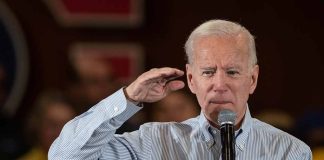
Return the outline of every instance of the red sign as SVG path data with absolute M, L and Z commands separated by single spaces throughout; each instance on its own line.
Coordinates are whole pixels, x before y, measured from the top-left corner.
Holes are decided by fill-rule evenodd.
M 142 0 L 44 0 L 49 7 L 53 14 L 56 19 L 65 26 L 111 26 L 132 27 L 139 26 L 142 22 L 143 18 Z

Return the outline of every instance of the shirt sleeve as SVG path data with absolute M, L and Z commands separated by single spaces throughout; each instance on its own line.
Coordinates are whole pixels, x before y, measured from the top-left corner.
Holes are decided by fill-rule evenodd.
M 115 131 L 127 120 L 137 112 L 141 109 L 141 108 L 128 101 L 127 101 L 122 88 L 116 92 L 110 96 L 101 101 L 86 112 L 76 117 L 67 123 L 63 128 L 59 136 L 53 143 L 49 151 L 48 156 L 49 160 L 64 159 L 98 159 L 101 155 L 102 149 L 105 148 L 108 142 L 114 141 L 115 142 L 120 140 L 116 140 Z M 133 134 L 134 136 L 139 135 L 134 132 Z
M 302 156 L 304 160 L 312 160 L 313 159 L 312 154 L 312 153 L 311 149 L 307 146 L 307 149 L 306 147 L 305 152 Z

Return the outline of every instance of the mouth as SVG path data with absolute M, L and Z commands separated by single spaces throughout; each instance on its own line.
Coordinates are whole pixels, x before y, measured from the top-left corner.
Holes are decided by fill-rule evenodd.
M 229 104 L 233 103 L 231 101 L 221 100 L 213 100 L 208 103 L 213 104 L 219 104 L 220 105 Z

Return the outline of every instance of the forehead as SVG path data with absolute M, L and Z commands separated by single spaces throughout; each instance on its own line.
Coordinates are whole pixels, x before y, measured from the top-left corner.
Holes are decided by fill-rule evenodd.
M 212 36 L 200 37 L 195 40 L 194 45 L 194 63 L 204 63 L 202 64 L 216 63 L 220 62 L 225 65 L 231 65 L 248 64 L 248 57 L 249 59 L 248 50 L 248 46 L 247 41 L 245 37 L 241 35 L 236 35 L 238 36 L 225 36 L 221 37 L 217 36 Z

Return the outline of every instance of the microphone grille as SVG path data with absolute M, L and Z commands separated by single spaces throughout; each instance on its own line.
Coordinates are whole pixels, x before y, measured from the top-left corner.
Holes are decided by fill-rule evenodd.
M 218 123 L 219 125 L 226 124 L 233 124 L 233 125 L 235 124 L 236 114 L 236 113 L 228 109 L 223 109 L 225 110 L 221 110 L 218 116 Z

